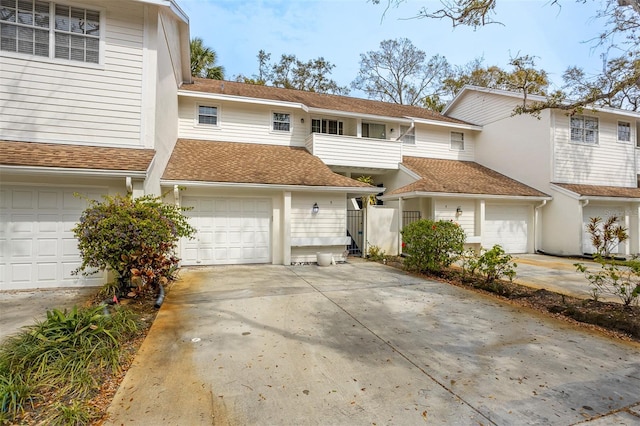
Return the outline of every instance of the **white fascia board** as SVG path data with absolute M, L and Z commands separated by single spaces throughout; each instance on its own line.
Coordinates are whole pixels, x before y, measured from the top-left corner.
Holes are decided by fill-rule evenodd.
M 523 96 L 522 93 L 515 92 L 499 89 L 494 89 L 476 86 L 465 85 L 458 93 L 445 107 L 441 113 L 445 116 L 449 109 L 451 109 L 465 93 L 470 91 L 486 93 L 497 94 L 503 96 L 514 98 L 519 100 L 523 100 Z M 615 108 L 599 107 L 589 107 L 585 106 L 584 110 L 592 110 L 598 112 L 614 114 L 636 118 L 640 118 L 640 112 Z M 540 95 L 528 94 L 527 97 L 527 101 L 542 102 L 547 101 L 546 97 Z
M 212 100 L 223 101 L 229 101 L 264 105 L 280 107 L 293 108 L 301 109 L 306 112 L 308 112 L 308 108 L 304 104 L 293 102 L 279 101 L 266 99 L 242 97 L 242 96 L 220 94 L 216 93 L 199 92 L 184 90 L 179 90 L 178 93 L 179 96 L 189 97 Z
M 640 198 L 619 197 L 603 196 L 599 196 L 581 195 L 562 187 L 552 184 L 551 185 L 551 189 L 555 190 L 564 194 L 574 199 L 579 201 L 586 200 L 595 201 L 618 202 L 633 202 L 638 203 L 640 202 Z
M 369 119 L 375 121 L 389 121 L 405 123 L 410 124 L 412 120 L 407 117 L 385 116 L 370 114 L 365 114 L 361 113 L 337 110 L 320 108 L 310 107 L 309 106 L 308 111 L 311 114 L 315 114 L 328 116 L 345 117 L 352 118 Z
M 565 195 L 575 199 L 580 199 L 580 194 L 574 192 L 563 187 L 551 183 L 550 185 L 550 189 L 557 191 Z
M 410 117 L 406 117 L 414 122 L 420 124 L 425 124 L 444 127 L 469 130 L 482 130 L 483 128 L 482 126 L 471 124 L 453 123 L 444 121 L 434 120 L 420 118 Z
M 78 176 L 78 175 L 90 177 L 121 177 L 146 178 L 148 172 L 144 171 L 108 170 L 98 169 L 70 168 L 46 167 L 24 166 L 8 166 L 4 165 L 0 167 L 0 173 L 40 175 L 53 175 Z
M 378 187 L 367 188 L 359 187 L 346 187 L 324 186 L 291 185 L 269 184 L 246 183 L 224 182 L 212 182 L 192 181 L 170 180 L 161 180 L 161 186 L 169 186 L 173 187 L 175 185 L 187 187 L 213 188 L 252 189 L 277 190 L 282 190 L 292 192 L 342 192 L 364 194 L 376 194 L 384 191 L 386 188 Z
M 521 93 L 503 90 L 501 89 L 495 89 L 470 85 L 465 85 L 456 95 L 445 107 L 442 112 L 444 116 L 466 93 L 471 91 L 478 92 L 496 94 L 509 97 L 515 98 L 521 100 L 523 97 Z M 527 100 L 542 102 L 546 100 L 544 96 L 529 94 L 527 96 Z
M 540 201 L 543 200 L 552 200 L 552 197 L 548 196 L 509 196 L 503 195 L 481 194 L 442 193 L 436 192 L 424 192 L 415 191 L 407 193 L 390 195 L 384 195 L 377 198 L 383 200 L 391 200 L 401 198 L 416 198 L 420 197 L 441 198 L 466 198 L 470 199 L 515 200 Z
M 410 169 L 405 166 L 401 163 L 399 163 L 399 170 L 406 173 L 408 175 L 416 180 L 418 180 L 422 179 L 422 176 Z
M 151 4 L 167 8 L 171 10 L 171 12 L 183 22 L 189 25 L 189 20 L 188 16 L 180 7 L 175 0 L 133 0 L 143 3 Z

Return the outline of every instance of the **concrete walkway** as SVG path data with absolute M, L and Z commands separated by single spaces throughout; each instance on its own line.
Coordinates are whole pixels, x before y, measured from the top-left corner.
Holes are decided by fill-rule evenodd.
M 416 278 L 387 266 L 355 260 L 348 264 L 327 267 L 307 266 L 232 266 L 185 269 L 171 291 L 109 410 L 112 425 L 360 425 L 385 424 L 526 425 L 530 424 L 567 425 L 587 422 L 591 425 L 640 424 L 640 345 L 614 340 L 457 287 Z

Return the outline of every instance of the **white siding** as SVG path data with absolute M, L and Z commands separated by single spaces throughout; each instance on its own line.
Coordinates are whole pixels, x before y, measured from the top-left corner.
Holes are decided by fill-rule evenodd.
M 548 186 L 551 179 L 552 160 L 550 134 L 551 134 L 549 112 L 544 110 L 539 119 L 529 115 L 516 116 L 486 124 L 481 132 L 478 132 L 475 153 L 477 162 L 485 166 L 542 191 L 548 194 Z
M 555 163 L 553 181 L 565 183 L 635 187 L 637 183 L 634 143 L 629 142 L 623 143 L 617 141 L 617 116 L 599 114 L 599 131 L 597 144 L 583 144 L 570 141 L 570 118 L 561 112 L 557 112 L 553 115 L 555 120 L 554 133 L 555 151 L 554 149 Z M 585 116 L 593 115 L 591 112 L 585 111 Z
M 326 164 L 330 166 L 339 166 L 380 169 L 397 169 L 402 157 L 402 143 L 398 141 L 331 135 L 315 133 L 306 138 L 306 149 L 319 158 Z
M 291 232 L 291 238 L 332 237 L 346 237 L 346 194 L 298 193 L 293 193 L 291 203 L 291 216 L 290 220 Z M 291 263 L 300 262 L 316 262 L 316 252 L 331 252 L 337 260 L 342 259 L 346 246 L 320 246 L 318 247 L 292 247 Z M 318 204 L 320 211 L 316 214 L 311 213 L 314 203 Z
M 457 160 L 470 161 L 475 161 L 475 145 L 476 132 L 468 130 L 462 130 L 436 126 L 417 125 L 415 129 L 415 145 L 411 144 L 402 144 L 402 156 L 410 156 Z M 451 131 L 460 132 L 464 133 L 464 151 L 451 149 Z
M 309 131 L 306 127 L 311 125 L 301 110 L 290 108 L 281 108 L 262 105 L 254 105 L 247 103 L 213 101 L 182 96 L 179 100 L 179 137 L 193 139 L 278 145 L 287 145 L 304 147 L 304 140 Z M 197 105 L 218 106 L 218 126 L 201 125 L 197 123 Z M 285 132 L 272 130 L 272 112 L 291 113 L 291 132 Z M 305 118 L 305 123 L 301 123 L 301 118 Z
M 468 238 L 475 235 L 475 223 L 476 219 L 475 206 L 475 201 L 471 199 L 452 199 L 436 199 L 434 207 L 434 220 L 438 221 L 439 220 L 452 221 L 459 224 L 465 232 Z M 462 214 L 457 215 L 456 210 L 459 206 L 462 210 Z
M 490 93 L 483 92 L 467 91 L 457 102 L 452 108 L 448 110 L 446 115 L 455 118 L 469 122 L 474 124 L 483 125 L 507 118 L 511 115 L 517 101 L 517 99 Z
M 152 61 L 153 69 L 147 72 L 155 76 L 151 90 L 154 90 L 153 105 L 149 105 L 145 110 L 144 120 L 153 120 L 150 126 L 153 138 L 151 142 L 156 151 L 155 157 L 150 169 L 145 189 L 147 193 L 160 194 L 160 179 L 170 157 L 178 136 L 178 99 L 177 94 L 180 75 L 175 74 L 181 72 L 178 65 L 177 69 L 174 62 L 180 60 L 172 55 L 180 55 L 180 50 L 174 51 L 176 42 L 177 44 L 180 36 L 177 24 L 173 19 L 162 14 L 157 26 L 149 25 L 155 30 L 153 40 L 153 51 L 157 52 Z M 148 104 L 147 99 L 144 104 Z
M 83 143 L 117 145 L 140 145 L 140 123 L 142 88 L 143 5 L 121 1 L 99 2 L 94 0 L 81 3 L 87 7 L 103 8 L 107 3 L 105 25 L 102 30 L 104 34 L 104 64 L 95 66 L 76 62 L 67 62 L 0 53 L 0 111 L 0 132 L 3 138 L 24 141 Z

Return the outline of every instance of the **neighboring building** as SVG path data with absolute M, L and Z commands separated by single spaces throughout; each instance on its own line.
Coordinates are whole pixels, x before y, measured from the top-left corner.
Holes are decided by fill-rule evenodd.
M 70 231 L 87 203 L 74 192 L 92 198 L 118 193 L 160 193 L 159 181 L 177 139 L 177 93 L 179 85 L 190 82 L 189 39 L 188 19 L 173 1 L 88 0 L 77 3 L 33 0 L 3 0 L 0 4 L 0 289 L 71 286 L 104 282 L 102 276 L 85 279 L 70 274 L 79 264 L 77 243 Z
M 307 237 L 344 239 L 346 221 L 351 253 L 366 253 L 367 246 L 376 245 L 389 254 L 398 253 L 400 230 L 405 222 L 419 217 L 457 221 L 464 228 L 470 244 L 490 246 L 501 242 L 511 253 L 534 251 L 536 230 L 535 210 L 542 202 L 551 199 L 548 195 L 475 163 L 478 137 L 482 127 L 416 107 L 340 96 L 215 80 L 195 79 L 193 84 L 183 85 L 179 93 L 179 134 L 181 139 L 162 181 L 163 185 L 180 185 L 188 188 L 183 197 L 194 207 L 198 219 L 212 223 L 211 213 L 201 215 L 201 195 L 212 209 L 211 197 L 224 199 L 225 194 L 242 190 L 249 197 L 268 196 L 274 185 L 282 185 L 278 176 L 292 174 L 293 163 L 273 162 L 283 147 L 307 150 L 334 172 L 352 178 L 369 175 L 386 195 L 379 197 L 385 204 L 369 207 L 366 217 L 358 210 L 361 193 L 351 190 L 321 199 L 318 192 L 327 192 L 323 186 L 292 193 L 291 237 L 276 228 L 276 210 L 270 244 L 276 248 L 272 258 L 261 257 L 277 263 L 314 261 L 316 248 L 305 243 Z M 212 255 L 216 250 L 212 235 L 203 235 L 197 242 L 184 244 L 182 256 L 186 264 L 228 263 L 229 250 L 221 243 L 219 260 Z M 278 207 L 289 196 L 276 194 L 268 203 Z M 315 219 L 309 211 L 317 200 L 322 213 Z M 329 217 L 323 216 L 322 212 L 329 206 L 338 209 Z M 342 243 L 329 249 L 337 255 L 345 249 Z
M 539 209 L 541 234 L 535 248 L 551 254 L 574 255 L 594 252 L 585 227 L 591 217 L 606 218 L 614 214 L 621 218 L 621 224 L 628 228 L 630 239 L 618 247 L 617 252 L 622 255 L 640 253 L 640 190 L 637 185 L 640 172 L 639 156 L 640 113 L 610 108 L 585 108 L 581 114 L 569 115 L 564 111 L 549 109 L 542 111 L 539 118 L 530 115 L 512 116 L 514 106 L 523 103 L 522 94 L 475 87 L 465 87 L 445 109 L 444 114 L 481 125 L 483 130 L 477 134 L 476 161 L 552 196 L 554 200 Z M 529 101 L 542 101 L 541 97 L 529 95 Z

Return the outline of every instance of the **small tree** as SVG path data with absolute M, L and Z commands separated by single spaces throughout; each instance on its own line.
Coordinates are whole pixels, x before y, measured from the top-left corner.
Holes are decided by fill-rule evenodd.
M 458 224 L 448 221 L 435 221 L 427 219 L 421 219 L 406 226 L 402 231 L 405 259 L 404 264 L 407 269 L 422 272 L 440 273 L 454 262 L 459 259 L 463 252 L 466 237 L 464 231 Z
M 479 255 L 475 253 L 467 255 L 465 269 L 468 269 L 471 274 L 479 273 L 485 277 L 485 283 L 491 283 L 506 276 L 511 282 L 516 275 L 517 264 L 513 262 L 513 258 L 510 254 L 506 253 L 502 247 L 496 244 L 490 250 L 482 249 Z
M 600 293 L 612 294 L 620 298 L 624 305 L 628 306 L 637 301 L 640 294 L 640 264 L 636 261 L 629 262 L 625 265 L 619 264 L 611 254 L 612 250 L 629 238 L 625 228 L 618 224 L 618 217 L 614 215 L 603 222 L 600 217 L 591 218 L 586 228 L 591 237 L 591 241 L 596 250 L 593 255 L 594 261 L 600 264 L 600 271 L 591 272 L 583 263 L 574 263 L 577 271 L 582 272 L 591 284 L 593 297 L 597 300 Z
M 133 286 L 160 285 L 177 265 L 179 259 L 173 255 L 178 241 L 181 237 L 191 237 L 196 230 L 192 228 L 178 206 L 163 203 L 160 197 L 150 195 L 134 198 L 130 195 L 105 196 L 103 201 L 89 200 L 89 206 L 82 214 L 78 223 L 73 229 L 82 259 L 82 264 L 74 272 L 89 275 L 101 270 L 110 270 L 115 273 L 117 280 L 116 292 L 124 293 L 132 284 L 132 277 L 136 277 Z

